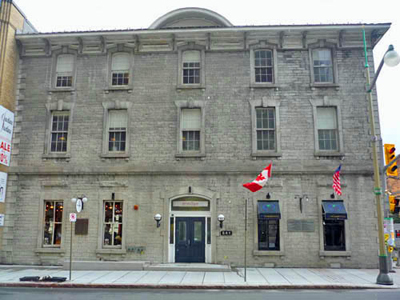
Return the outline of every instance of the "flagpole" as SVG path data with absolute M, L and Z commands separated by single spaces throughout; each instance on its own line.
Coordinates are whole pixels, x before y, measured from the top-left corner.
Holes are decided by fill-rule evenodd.
M 245 201 L 245 232 L 244 239 L 245 237 L 244 246 L 244 281 L 247 282 L 247 221 L 248 215 L 247 211 L 248 203 L 248 198 L 246 198 Z

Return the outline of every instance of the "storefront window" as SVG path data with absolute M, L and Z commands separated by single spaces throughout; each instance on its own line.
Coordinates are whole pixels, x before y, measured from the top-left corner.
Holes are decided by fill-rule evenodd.
M 49 246 L 60 247 L 62 234 L 62 227 L 63 205 L 63 201 L 45 201 L 44 210 L 44 227 L 43 246 Z
M 279 219 L 258 219 L 258 240 L 259 250 L 280 250 L 279 239 Z
M 324 247 L 326 251 L 344 251 L 346 250 L 345 243 L 345 227 L 344 220 L 325 220 L 324 223 Z
M 119 201 L 108 201 L 104 203 L 104 221 L 103 225 L 104 231 L 103 245 L 106 247 L 110 246 L 114 246 L 121 247 L 122 241 L 122 230 L 123 224 L 122 226 L 123 210 L 123 203 Z

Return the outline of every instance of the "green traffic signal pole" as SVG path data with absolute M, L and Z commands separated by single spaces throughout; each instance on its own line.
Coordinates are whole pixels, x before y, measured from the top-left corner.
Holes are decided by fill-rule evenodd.
M 383 65 L 384 60 L 382 59 L 372 85 L 370 81 L 370 75 L 367 52 L 367 48 L 364 27 L 363 30 L 363 37 L 365 60 L 365 65 L 367 85 L 367 92 L 369 104 L 369 114 L 371 127 L 373 160 L 374 172 L 374 190 L 376 202 L 376 206 L 378 226 L 379 252 L 379 272 L 376 283 L 384 285 L 393 285 L 393 280 L 389 273 L 385 243 L 384 238 L 383 216 L 381 203 L 382 204 L 381 196 L 382 192 L 380 181 L 379 168 L 377 156 L 377 137 L 375 131 L 375 124 L 373 112 L 373 105 L 372 90 L 375 84 L 376 80 Z M 393 50 L 393 45 L 391 49 L 390 46 L 388 51 Z

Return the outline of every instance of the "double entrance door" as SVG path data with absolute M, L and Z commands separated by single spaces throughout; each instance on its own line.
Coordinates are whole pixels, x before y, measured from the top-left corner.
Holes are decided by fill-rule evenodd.
M 196 262 L 203 263 L 205 262 L 205 217 L 176 217 L 175 238 L 176 238 L 175 249 L 175 262 L 181 262 L 192 263 Z

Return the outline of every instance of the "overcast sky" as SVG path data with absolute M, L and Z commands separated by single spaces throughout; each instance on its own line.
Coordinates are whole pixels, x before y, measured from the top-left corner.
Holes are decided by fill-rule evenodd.
M 146 28 L 159 17 L 172 10 L 185 7 L 200 7 L 212 10 L 222 15 L 235 25 L 259 25 L 341 23 L 373 23 L 392 22 L 392 27 L 374 49 L 375 65 L 379 64 L 389 44 L 393 44 L 400 54 L 400 4 L 398 0 L 373 1 L 369 0 L 288 0 L 284 1 L 250 0 L 244 1 L 222 0 L 204 0 L 200 1 L 184 0 L 172 0 L 156 1 L 122 0 L 14 0 L 38 31 L 42 32 L 114 29 L 133 29 Z M 397 144 L 397 154 L 400 154 L 400 90 L 400 65 L 394 68 L 384 67 L 379 77 L 377 84 L 380 113 L 380 119 L 384 143 L 392 143 Z

